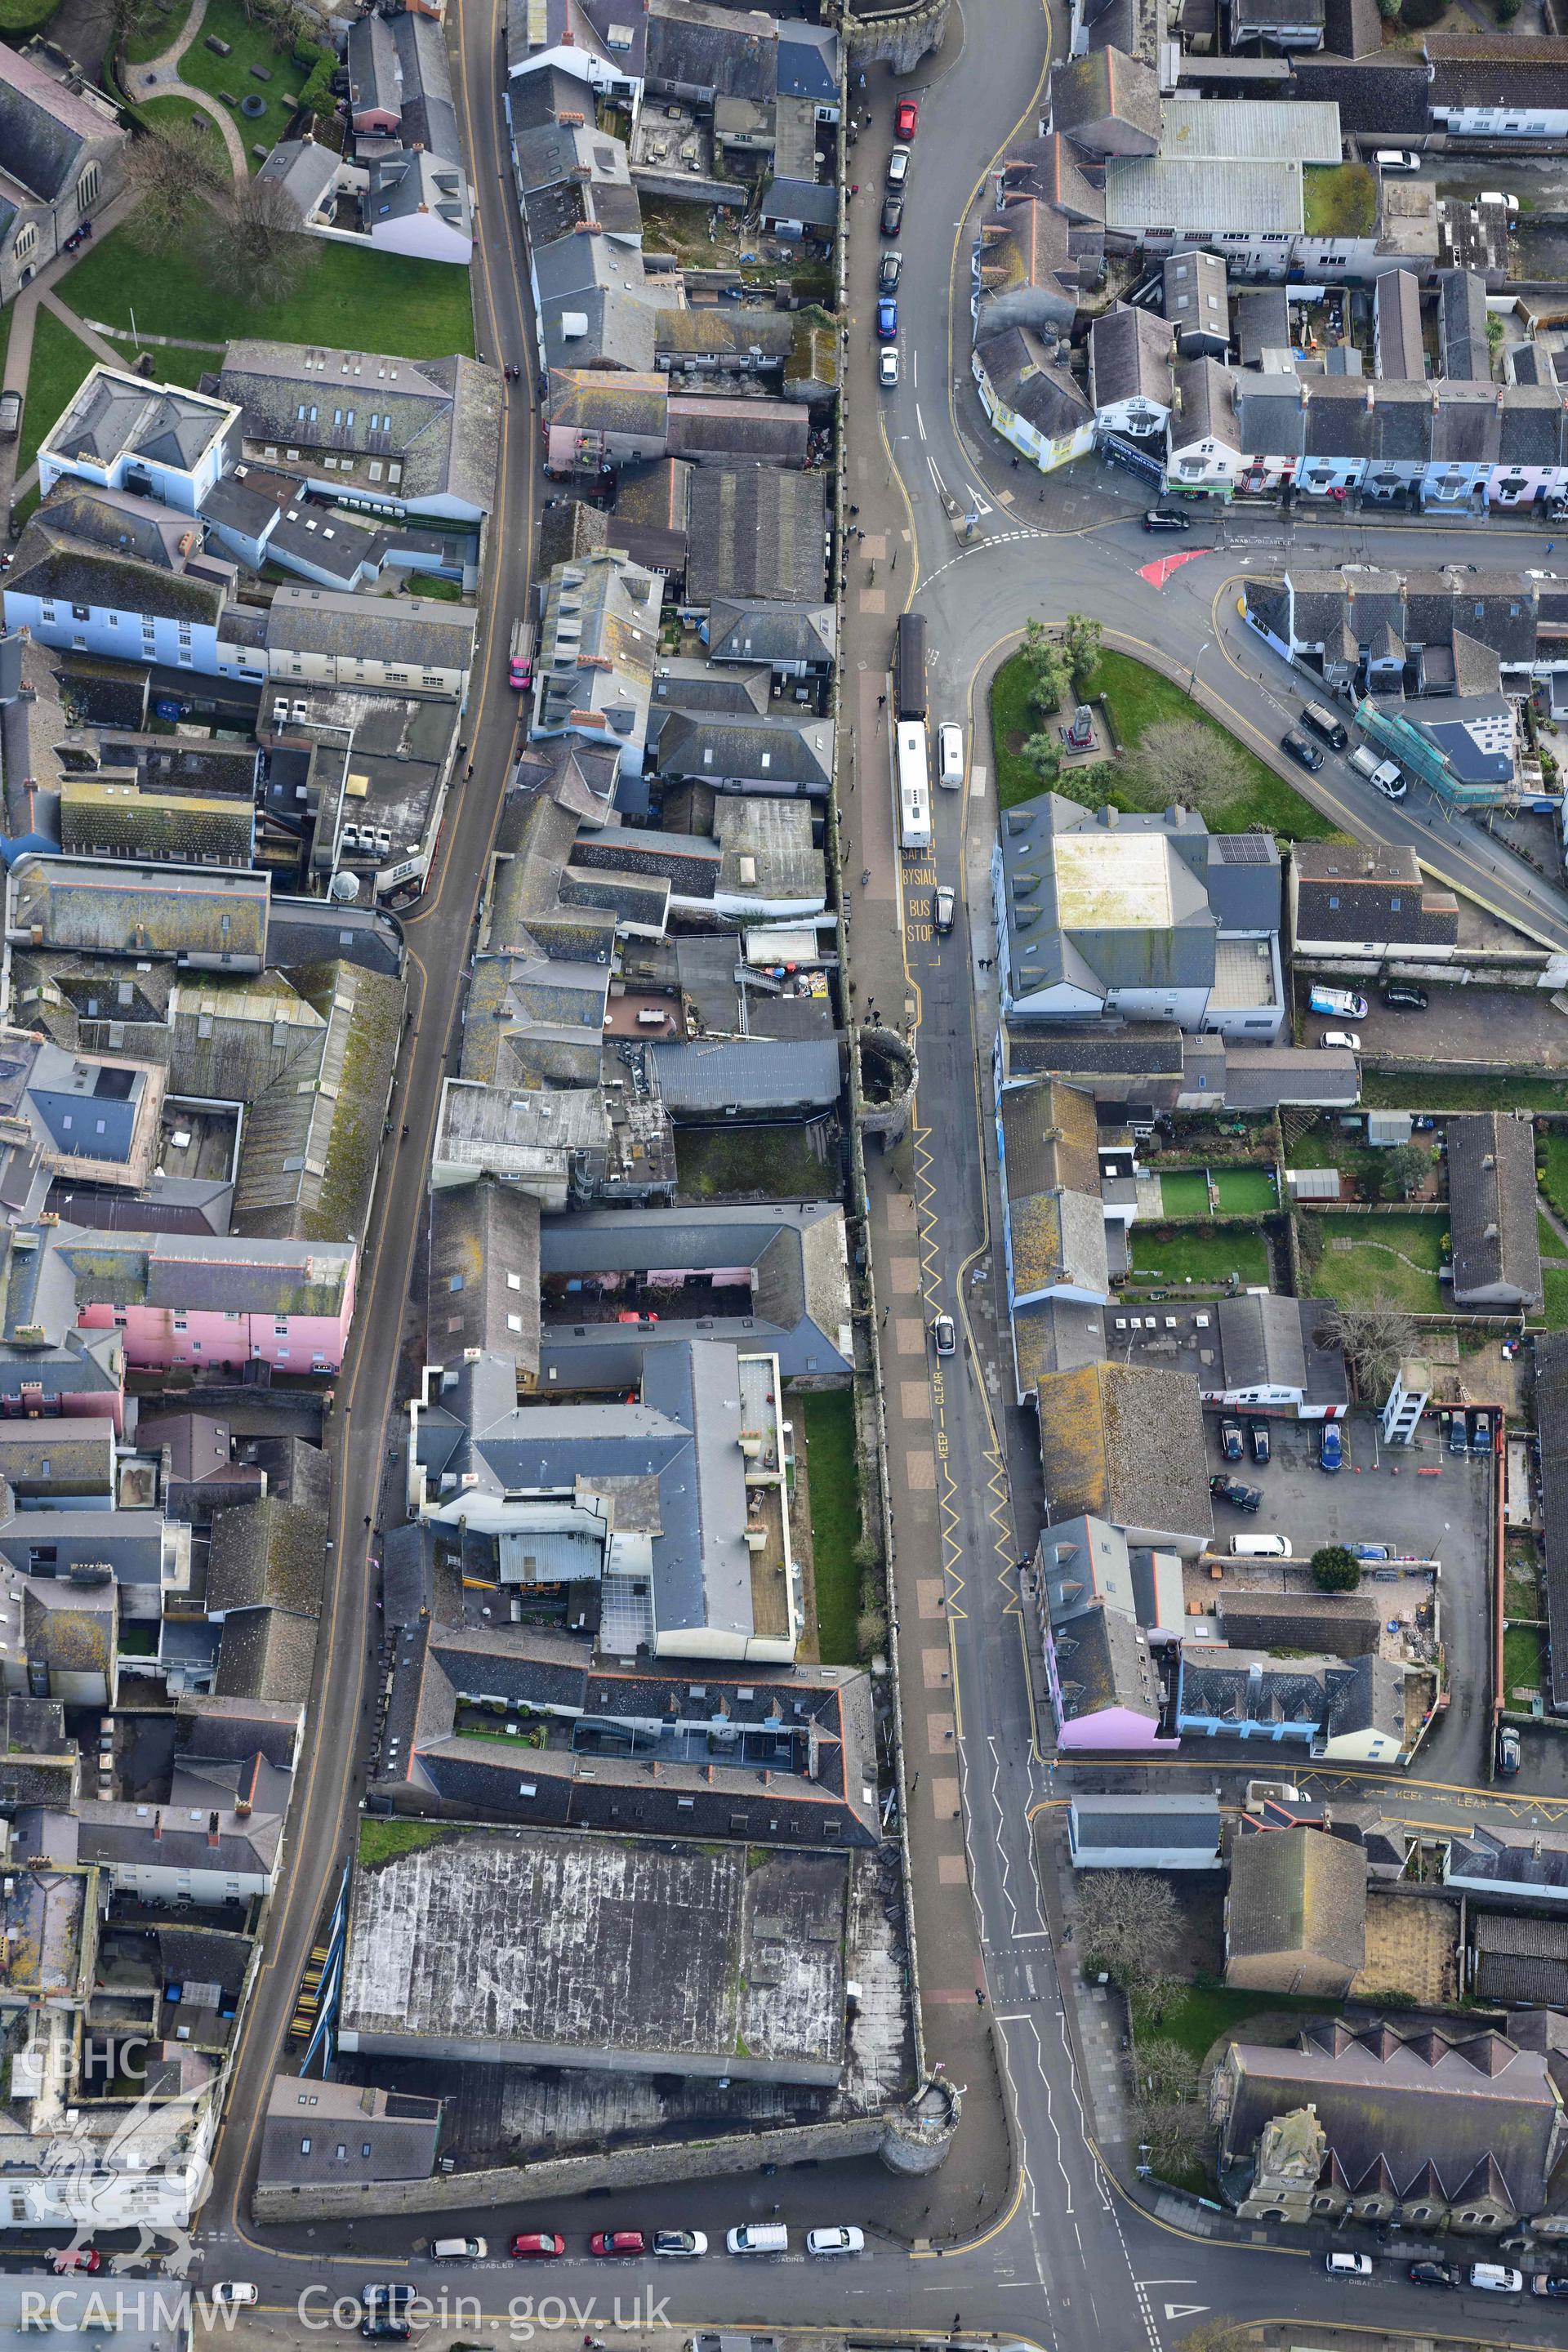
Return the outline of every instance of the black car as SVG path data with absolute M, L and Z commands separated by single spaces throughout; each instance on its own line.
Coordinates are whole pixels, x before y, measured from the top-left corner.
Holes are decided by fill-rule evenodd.
M 1383 1004 L 1392 1009 L 1425 1012 L 1428 1006 L 1428 996 L 1426 991 L 1412 984 L 1400 982 L 1387 982 L 1381 992 Z
M 1191 528 L 1191 518 L 1181 509 L 1161 507 L 1146 509 L 1143 518 L 1143 528 L 1148 531 L 1177 530 L 1185 531 Z
M 903 257 L 900 251 L 895 250 L 883 255 L 879 270 L 879 288 L 881 292 L 890 293 L 896 290 L 901 276 Z
M 1259 1465 L 1268 1464 L 1270 1458 L 1270 1434 L 1267 1424 L 1262 1423 L 1253 1423 L 1248 1425 L 1248 1433 L 1253 1460 Z
M 366 2340 L 406 2343 L 410 2338 L 410 2328 L 405 2322 L 379 2317 L 367 2317 L 362 2324 L 360 2330 L 361 2336 Z
M 896 193 L 889 193 L 885 196 L 880 217 L 880 228 L 882 236 L 892 236 L 899 235 L 904 202 L 902 195 Z
M 1263 1498 L 1262 1490 L 1249 1487 L 1241 1482 L 1227 1477 L 1221 1474 L 1212 1474 L 1209 1480 L 1211 1496 L 1249 1514 L 1256 1513 Z
M 1420 2261 L 1409 2264 L 1406 2276 L 1411 2284 L 1447 2288 L 1458 2288 L 1463 2284 L 1462 2273 L 1458 2267 L 1433 2261 Z
M 1280 748 L 1310 772 L 1321 769 L 1323 763 L 1323 752 L 1291 730 L 1280 738 Z

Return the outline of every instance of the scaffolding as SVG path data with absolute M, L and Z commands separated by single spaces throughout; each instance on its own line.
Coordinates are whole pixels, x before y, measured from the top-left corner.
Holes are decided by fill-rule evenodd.
M 1408 776 L 1426 782 L 1438 797 L 1451 806 L 1471 808 L 1502 805 L 1515 798 L 1517 786 L 1511 774 L 1507 780 L 1470 782 L 1457 775 L 1445 751 L 1401 710 L 1387 708 L 1366 697 L 1357 700 L 1354 719 L 1373 744 L 1394 759 Z M 1441 703 L 1435 715 L 1442 716 Z

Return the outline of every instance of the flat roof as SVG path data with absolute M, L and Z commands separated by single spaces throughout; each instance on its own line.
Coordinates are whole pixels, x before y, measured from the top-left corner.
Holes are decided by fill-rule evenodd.
M 1058 833 L 1054 843 L 1058 921 L 1063 931 L 1099 930 L 1108 929 L 1166 929 L 1173 920 L 1168 844 L 1163 834 L 1095 831 Z

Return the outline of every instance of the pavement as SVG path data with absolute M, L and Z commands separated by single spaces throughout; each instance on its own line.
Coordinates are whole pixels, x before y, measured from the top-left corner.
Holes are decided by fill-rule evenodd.
M 195 0 L 177 38 L 167 49 L 143 64 L 127 66 L 124 70 L 125 94 L 133 100 L 154 97 L 176 96 L 187 100 L 219 129 L 236 180 L 247 177 L 250 168 L 246 142 L 229 111 L 208 93 L 178 79 L 177 60 L 201 37 L 207 0 Z

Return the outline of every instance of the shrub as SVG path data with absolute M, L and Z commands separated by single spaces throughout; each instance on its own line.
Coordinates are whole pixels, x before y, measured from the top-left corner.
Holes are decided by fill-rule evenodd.
M 1321 1548 L 1313 1553 L 1310 1564 L 1315 1586 L 1323 1592 L 1350 1591 L 1358 1589 L 1362 1574 L 1361 1565 L 1352 1551 L 1342 1545 L 1328 1545 Z
M 336 68 L 336 59 L 331 52 L 325 52 L 311 70 L 300 94 L 300 107 L 313 113 L 328 113 L 333 110 L 332 79 Z
M 859 1612 L 857 1619 L 857 1644 L 861 1656 L 867 1656 L 885 1649 L 888 1636 L 888 1617 L 881 1609 L 867 1609 Z
M 1436 23 L 1445 13 L 1447 0 L 1404 0 L 1400 14 L 1404 27 L 1410 30 L 1428 29 Z

